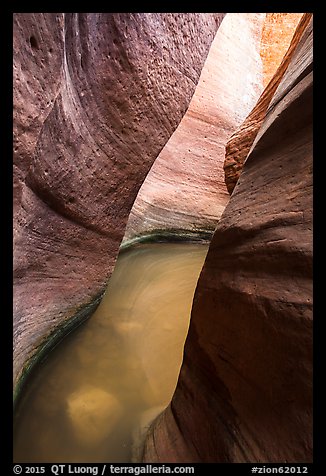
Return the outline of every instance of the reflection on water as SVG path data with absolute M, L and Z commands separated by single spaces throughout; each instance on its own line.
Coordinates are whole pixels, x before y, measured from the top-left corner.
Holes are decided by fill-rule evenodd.
M 137 446 L 141 427 L 149 423 L 169 403 L 175 387 L 182 359 L 183 346 L 188 327 L 192 300 L 197 280 L 207 252 L 207 246 L 187 244 L 157 244 L 141 246 L 120 256 L 103 300 L 92 318 L 61 342 L 37 370 L 31 380 L 20 405 L 15 420 L 14 443 L 14 462 L 130 462 L 132 457 L 132 445 Z

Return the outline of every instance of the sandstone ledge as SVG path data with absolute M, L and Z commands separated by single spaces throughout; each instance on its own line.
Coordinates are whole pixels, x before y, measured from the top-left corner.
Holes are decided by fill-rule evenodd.
M 124 240 L 120 246 L 119 251 L 121 252 L 129 249 L 132 247 L 142 243 L 175 243 L 182 242 L 195 243 L 199 243 L 207 244 L 211 241 L 214 231 L 215 230 L 199 230 L 197 231 L 181 229 L 174 229 L 172 228 L 170 229 L 152 230 L 150 233 L 137 235 L 133 237 L 128 240 Z

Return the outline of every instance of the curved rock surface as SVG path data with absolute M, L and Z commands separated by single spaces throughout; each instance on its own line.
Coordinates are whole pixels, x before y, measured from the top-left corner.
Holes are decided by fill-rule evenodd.
M 312 458 L 312 20 L 310 19 L 292 56 L 289 66 L 274 95 L 251 152 L 245 163 L 240 179 L 218 224 L 196 289 L 189 332 L 185 347 L 184 359 L 176 391 L 169 407 L 154 423 L 147 438 L 143 458 L 147 462 L 310 462 Z
M 291 42 L 297 26 L 302 17 L 303 13 L 267 13 L 263 28 L 262 34 L 260 54 L 263 62 L 264 87 L 266 87 L 270 80 L 274 75 L 277 69 L 281 63 Z
M 211 235 L 229 199 L 224 181 L 223 166 L 225 155 L 225 146 L 228 139 L 241 123 L 256 103 L 263 89 L 263 78 L 260 51 L 263 25 L 266 17 L 266 13 L 227 13 L 214 39 L 202 72 L 197 88 L 186 113 L 178 127 L 159 155 L 141 188 L 131 212 L 126 231 L 124 243 L 137 236 L 166 232 L 178 234 L 207 232 Z
M 144 14 L 66 13 L 19 13 L 14 15 L 14 310 L 14 384 L 28 371 L 50 335 L 58 337 L 58 328 L 78 315 L 89 313 L 97 302 L 95 297 L 102 293 L 112 270 L 133 201 L 152 163 L 177 126 L 191 99 L 211 43 L 225 14 L 219 13 L 210 14 L 148 13 Z
M 229 194 L 232 194 L 241 172 L 245 160 L 248 154 L 266 114 L 269 104 L 289 64 L 293 52 L 300 39 L 303 30 L 311 18 L 311 14 L 306 13 L 301 18 L 287 50 L 283 58 L 281 63 L 267 85 L 254 108 L 242 124 L 239 129 L 234 132 L 227 142 L 225 149 L 225 157 L 224 166 L 225 182 Z M 266 46 L 271 35 L 270 30 L 273 23 L 271 16 L 267 22 L 264 47 L 261 54 L 264 59 L 264 78 L 270 77 L 271 72 L 277 61 L 275 58 L 275 52 L 271 53 Z M 281 52 L 289 39 L 290 35 L 286 35 L 281 50 Z M 282 32 L 280 27 L 273 33 L 277 38 L 277 31 Z M 280 43 L 276 43 L 278 47 Z

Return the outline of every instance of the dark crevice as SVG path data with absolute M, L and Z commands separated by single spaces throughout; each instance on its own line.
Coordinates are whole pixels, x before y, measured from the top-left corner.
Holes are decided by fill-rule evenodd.
M 35 37 L 36 36 L 31 35 L 33 36 L 30 36 L 29 41 L 32 49 L 36 49 L 38 50 L 39 48 L 38 43 Z

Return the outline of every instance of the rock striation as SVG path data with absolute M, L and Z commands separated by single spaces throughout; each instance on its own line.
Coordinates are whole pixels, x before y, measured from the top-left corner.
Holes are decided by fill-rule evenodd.
M 241 173 L 243 165 L 266 114 L 269 104 L 289 64 L 293 52 L 300 39 L 302 30 L 311 19 L 311 14 L 306 13 L 301 17 L 288 48 L 280 64 L 275 73 L 271 78 L 255 106 L 240 127 L 231 136 L 226 144 L 224 166 L 225 182 L 229 194 L 232 194 L 234 188 Z M 271 52 L 266 46 L 271 35 L 270 31 L 273 17 L 269 17 L 266 28 L 267 32 L 264 37 L 265 41 L 261 54 L 264 60 L 264 78 L 270 77 L 272 71 L 275 66 L 278 56 Z M 285 45 L 289 38 L 289 34 L 285 38 Z M 273 37 L 278 35 L 273 31 Z
M 274 75 L 277 69 L 281 63 L 291 42 L 296 28 L 303 15 L 302 13 L 267 13 L 263 28 L 262 35 L 260 53 L 263 64 L 263 77 L 264 87 L 266 87 L 270 80 Z
M 178 127 L 157 158 L 140 190 L 131 212 L 125 234 L 124 243 L 133 242 L 136 238 L 156 235 L 173 237 L 173 235 L 196 238 L 211 236 L 228 201 L 229 197 L 224 181 L 223 167 L 226 143 L 231 134 L 238 128 L 257 101 L 263 89 L 263 71 L 260 53 L 262 32 L 266 17 L 266 13 L 227 13 L 213 41 L 197 87 L 188 109 Z
M 113 268 L 130 210 L 139 189 L 154 160 L 177 126 L 185 112 L 194 91 L 210 46 L 224 14 L 134 13 L 15 13 L 14 18 L 14 384 L 21 383 L 37 358 L 78 320 L 86 317 L 96 306 Z
M 145 462 L 312 462 L 312 83 L 312 18 L 306 24 L 302 22 L 296 34 L 300 36 L 285 72 L 268 106 L 267 113 L 243 168 L 242 173 L 215 231 L 195 294 L 189 331 L 186 341 L 182 368 L 176 390 L 170 405 L 156 420 L 148 433 L 143 456 Z

